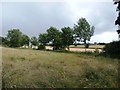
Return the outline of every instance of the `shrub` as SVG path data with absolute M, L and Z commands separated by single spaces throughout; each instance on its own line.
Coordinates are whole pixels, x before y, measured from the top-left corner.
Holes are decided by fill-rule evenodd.
M 120 58 L 120 41 L 114 41 L 110 43 L 105 45 L 104 49 L 103 47 L 104 53 L 105 55 L 111 57 L 116 58 Z
M 98 43 L 98 45 L 106 45 L 106 43 Z
M 89 44 L 85 44 L 85 48 L 89 48 Z
M 45 46 L 43 45 L 39 45 L 38 48 L 38 50 L 45 50 Z

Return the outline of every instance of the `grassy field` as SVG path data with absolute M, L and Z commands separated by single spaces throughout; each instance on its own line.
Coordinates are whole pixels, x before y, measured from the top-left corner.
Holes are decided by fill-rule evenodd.
M 49 51 L 44 51 L 24 49 L 18 49 L 4 48 L 2 49 L 3 67 L 3 73 L 2 71 L 3 79 L 2 85 L 5 89 L 5 87 L 10 88 L 16 88 L 14 87 L 21 88 L 42 88 L 46 87 L 59 88 L 78 88 L 76 87 L 83 88 L 89 88 L 100 87 L 104 88 L 106 87 L 113 88 L 117 87 L 118 71 L 117 72 L 118 64 L 118 60 L 116 59 L 104 58 L 106 57 L 91 55 L 82 54 L 68 53 L 61 53 Z
M 105 45 L 89 45 L 89 49 L 97 49 L 95 48 L 99 49 L 103 49 Z M 85 48 L 85 46 L 84 45 L 80 45 L 74 46 L 75 45 L 70 45 L 70 48 Z

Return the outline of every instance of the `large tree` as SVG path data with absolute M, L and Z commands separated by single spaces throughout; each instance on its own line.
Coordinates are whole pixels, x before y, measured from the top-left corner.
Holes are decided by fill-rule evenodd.
M 10 47 L 17 47 L 21 46 L 21 40 L 22 32 L 18 29 L 12 29 L 8 31 L 7 37 L 8 43 Z
M 32 45 L 37 46 L 38 46 L 38 41 L 37 37 L 34 36 L 30 38 L 32 39 L 30 40 Z
M 117 30 L 119 37 L 119 41 L 120 39 L 120 0 L 114 0 L 114 4 L 115 4 L 119 5 L 117 6 L 118 16 L 116 22 L 115 20 L 115 25 L 118 25 L 118 30 Z
M 79 41 L 84 42 L 85 46 L 86 45 L 86 41 L 90 41 L 91 36 L 93 36 L 95 27 L 94 26 L 90 26 L 90 25 L 86 19 L 84 18 L 80 18 L 77 23 L 78 24 L 75 24 L 74 28 L 74 32 L 77 39 L 79 39 Z
M 53 48 L 53 50 L 60 49 L 62 46 L 62 36 L 61 38 L 62 33 L 58 30 L 56 30 L 58 29 L 54 27 L 50 27 L 47 31 L 48 35 L 48 39 L 50 43 L 51 41 Z
M 62 43 L 64 47 L 68 47 L 69 50 L 69 45 L 73 44 L 74 41 L 73 36 L 73 30 L 69 27 L 65 27 L 61 29 L 62 31 Z
M 38 39 L 40 44 L 45 46 L 48 42 L 48 34 L 46 33 L 42 33 L 44 34 L 40 34 Z
M 8 44 L 7 37 L 1 37 L 0 35 L 0 45 L 7 46 L 8 46 Z
M 116 22 L 115 20 L 115 25 L 119 25 L 120 27 L 120 0 L 114 0 L 114 4 L 118 4 L 117 8 L 117 12 L 118 10 L 119 12 Z
M 3 37 L 0 36 L 0 45 L 2 45 L 2 41 Z
M 24 34 L 21 36 L 21 46 L 27 45 L 28 47 L 29 45 L 30 40 L 29 36 L 28 36 Z

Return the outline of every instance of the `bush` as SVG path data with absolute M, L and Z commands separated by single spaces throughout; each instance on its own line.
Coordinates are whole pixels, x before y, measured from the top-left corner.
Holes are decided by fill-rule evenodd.
M 85 44 L 85 48 L 89 48 L 89 44 Z
M 38 50 L 45 50 L 45 46 L 43 45 L 39 45 L 38 48 Z
M 110 43 L 105 45 L 104 49 L 103 47 L 104 53 L 105 55 L 111 57 L 116 58 L 120 58 L 120 41 L 114 41 Z
M 106 45 L 106 43 L 98 43 L 98 45 Z

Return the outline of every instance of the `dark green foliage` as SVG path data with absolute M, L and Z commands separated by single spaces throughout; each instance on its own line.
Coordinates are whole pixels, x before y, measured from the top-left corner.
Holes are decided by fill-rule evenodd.
M 69 45 L 72 45 L 74 41 L 73 36 L 73 30 L 69 27 L 65 27 L 61 29 L 62 31 L 62 42 L 64 47 L 69 47 Z
M 38 50 L 45 50 L 45 45 L 39 45 L 38 48 Z
M 26 35 L 22 33 L 19 29 L 12 29 L 8 31 L 7 37 L 6 37 L 2 39 L 3 41 L 3 45 L 6 45 L 10 47 L 19 47 L 25 45 L 29 45 L 30 38 Z
M 7 40 L 6 41 L 6 37 L 1 37 L 0 35 L 0 45 L 1 45 L 5 44 Z
M 120 41 L 114 41 L 112 42 L 108 44 L 107 43 L 104 49 L 104 54 L 107 56 L 115 58 L 120 58 Z
M 9 30 L 7 36 L 8 43 L 10 47 L 20 47 L 21 45 L 21 40 L 22 32 L 18 29 L 11 29 L 13 30 Z
M 62 45 L 62 33 L 54 27 L 50 27 L 47 31 L 48 35 L 48 39 L 50 43 L 51 41 L 53 48 L 53 50 L 61 49 Z
M 85 44 L 85 48 L 89 48 L 89 44 Z
M 75 39 L 76 37 L 78 42 L 78 40 L 85 43 L 86 45 L 86 41 L 90 41 L 91 36 L 93 36 L 94 31 L 95 27 L 93 25 L 92 28 L 85 18 L 80 18 L 82 19 L 79 19 L 77 23 L 74 27 Z
M 39 45 L 38 44 L 38 40 L 34 35 L 31 39 L 31 44 L 35 46 Z
M 21 46 L 25 45 L 29 46 L 30 38 L 26 35 L 22 35 L 21 40 Z
M 8 39 L 7 41 L 7 37 L 1 37 L 1 38 L 0 42 L 2 46 L 8 46 L 9 44 Z
M 45 40 L 43 41 L 47 41 L 48 40 L 50 44 L 51 42 L 51 46 L 53 46 L 53 50 L 60 50 L 66 48 L 66 47 L 69 48 L 69 45 L 73 44 L 74 41 L 73 36 L 73 32 L 71 28 L 69 27 L 65 27 L 61 29 L 63 31 L 61 32 L 54 27 L 50 27 L 47 31 L 47 33 L 46 37 L 49 36 L 47 37 L 49 38 L 44 38 Z
M 98 43 L 98 45 L 106 45 L 106 43 Z
M 29 42 L 31 42 L 32 45 L 36 46 L 40 45 L 44 45 L 44 47 L 43 46 L 39 46 L 40 48 L 43 47 L 43 49 L 46 45 L 49 45 L 53 47 L 53 50 L 62 50 L 64 49 L 65 51 L 67 47 L 69 51 L 69 45 L 72 45 L 73 43 L 77 45 L 76 40 L 80 42 L 81 41 L 85 43 L 87 49 L 89 45 L 87 45 L 86 41 L 89 41 L 94 32 L 94 26 L 91 27 L 85 18 L 80 18 L 78 22 L 76 26 L 75 24 L 74 31 L 69 27 L 65 27 L 60 30 L 62 31 L 60 31 L 55 27 L 49 27 L 51 28 L 47 29 L 47 32 L 42 34 L 41 35 L 40 33 L 38 38 L 36 37 L 32 37 L 31 39 L 26 35 L 25 35 L 18 29 L 13 29 L 8 31 L 8 34 L 6 40 L 4 37 L 4 43 L 11 47 L 14 47 L 27 46 L 25 45 L 29 46 Z M 0 39 L 2 39 L 1 37 Z
M 116 21 L 115 20 L 115 25 L 120 25 L 120 0 L 119 2 L 115 1 L 114 0 L 114 4 L 117 4 L 117 10 L 115 11 L 119 11 L 119 14 Z
M 0 35 L 0 45 L 2 45 L 2 37 Z
M 42 33 L 44 34 L 40 34 L 39 37 L 39 43 L 45 46 L 49 41 L 48 40 L 48 34 L 46 33 Z
M 58 29 L 54 27 L 49 27 L 51 28 L 47 29 L 47 33 L 40 34 L 38 40 L 40 45 L 39 48 L 40 49 L 44 48 L 46 45 L 49 45 L 53 47 L 53 50 L 61 50 L 67 48 L 65 47 L 69 48 L 69 45 L 73 44 L 74 41 L 73 36 L 73 32 L 71 28 L 69 27 L 65 27 L 61 29 L 62 31 L 62 32 L 58 30 Z

